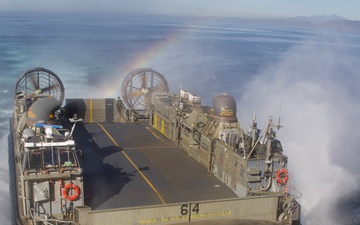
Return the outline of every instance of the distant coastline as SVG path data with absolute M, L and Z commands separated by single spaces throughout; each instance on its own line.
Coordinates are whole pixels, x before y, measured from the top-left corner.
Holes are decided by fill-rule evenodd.
M 25 18 L 43 19 L 50 20 L 70 20 L 97 21 L 101 23 L 101 21 L 121 21 L 153 23 L 161 22 L 162 23 L 180 23 L 186 25 L 218 25 L 222 26 L 226 24 L 230 25 L 242 23 L 245 24 L 277 26 L 282 26 L 327 30 L 337 32 L 343 32 L 360 33 L 360 21 L 347 19 L 336 15 L 318 15 L 307 17 L 303 16 L 291 17 L 273 17 L 259 18 L 231 17 L 204 17 L 163 15 L 147 14 L 140 15 L 136 14 L 112 13 L 88 13 L 80 12 L 82 13 L 70 12 L 47 13 L 23 12 L 2 12 L 0 19 L 3 18 L 7 20 L 12 17 L 13 20 L 20 21 Z

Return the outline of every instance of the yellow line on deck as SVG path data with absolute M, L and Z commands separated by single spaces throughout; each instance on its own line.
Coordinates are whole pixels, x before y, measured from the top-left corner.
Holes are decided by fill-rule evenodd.
M 169 145 L 167 146 L 161 146 L 145 147 L 140 146 L 138 147 L 128 147 L 122 149 L 126 150 L 141 149 L 156 149 L 165 148 L 178 147 L 175 145 Z
M 150 131 L 156 138 L 161 140 L 161 141 L 167 145 L 169 144 L 165 141 L 159 136 L 148 127 L 145 128 Z
M 165 204 L 165 202 L 161 195 L 160 194 L 157 190 L 147 178 L 140 170 L 127 154 L 126 155 L 125 151 L 121 151 L 122 153 L 134 167 L 136 170 L 143 178 L 153 190 L 157 195 L 162 203 L 163 204 Z M 120 148 L 120 147 L 117 143 L 113 138 L 101 124 L 97 123 L 108 136 L 115 145 Z

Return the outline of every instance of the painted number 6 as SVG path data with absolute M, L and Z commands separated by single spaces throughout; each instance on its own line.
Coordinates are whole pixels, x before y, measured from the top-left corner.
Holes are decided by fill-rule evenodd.
M 181 206 L 181 215 L 188 215 L 189 213 L 189 207 L 190 209 L 192 205 L 191 203 L 189 204 L 185 204 Z M 199 213 L 199 203 L 197 203 L 194 205 L 193 206 L 190 213 L 190 215 L 192 211 L 193 212 L 197 214 Z

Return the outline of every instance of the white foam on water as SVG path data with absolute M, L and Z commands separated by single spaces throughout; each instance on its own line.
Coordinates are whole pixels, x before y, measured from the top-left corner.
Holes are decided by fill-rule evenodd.
M 357 136 L 360 132 L 360 105 L 357 99 L 360 93 L 358 86 L 360 79 L 360 67 L 358 61 L 353 59 L 350 50 L 338 47 L 343 45 L 341 37 L 334 37 L 335 41 L 331 44 L 323 44 L 319 42 L 310 42 L 297 46 L 286 52 L 280 62 L 263 71 L 251 82 L 247 86 L 246 91 L 239 102 L 238 106 L 242 115 L 251 115 L 256 111 L 259 124 L 266 121 L 271 114 L 276 123 L 281 110 L 281 122 L 284 128 L 279 131 L 278 135 L 283 145 L 285 154 L 289 156 L 289 168 L 294 186 L 303 193 L 300 203 L 302 204 L 303 224 L 339 224 L 334 215 L 330 216 L 336 206 L 336 202 L 344 196 L 358 189 L 360 164 L 358 163 L 360 140 Z M 251 123 L 251 116 L 244 119 L 243 126 Z
M 10 224 L 10 218 L 11 214 L 10 205 L 11 207 L 10 200 L 9 181 L 9 177 L 8 156 L 8 145 L 7 136 L 5 136 L 0 139 L 0 193 L 0 217 L 2 220 L 1 224 Z M 11 187 L 14 188 L 16 187 Z

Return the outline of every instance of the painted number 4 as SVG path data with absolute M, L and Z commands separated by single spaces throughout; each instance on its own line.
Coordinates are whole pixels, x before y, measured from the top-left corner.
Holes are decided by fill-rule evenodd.
M 197 204 L 192 205 L 194 204 L 185 204 L 181 206 L 181 215 L 186 215 L 190 214 L 191 216 L 191 213 L 194 213 L 198 214 L 199 212 L 199 203 L 195 203 Z

